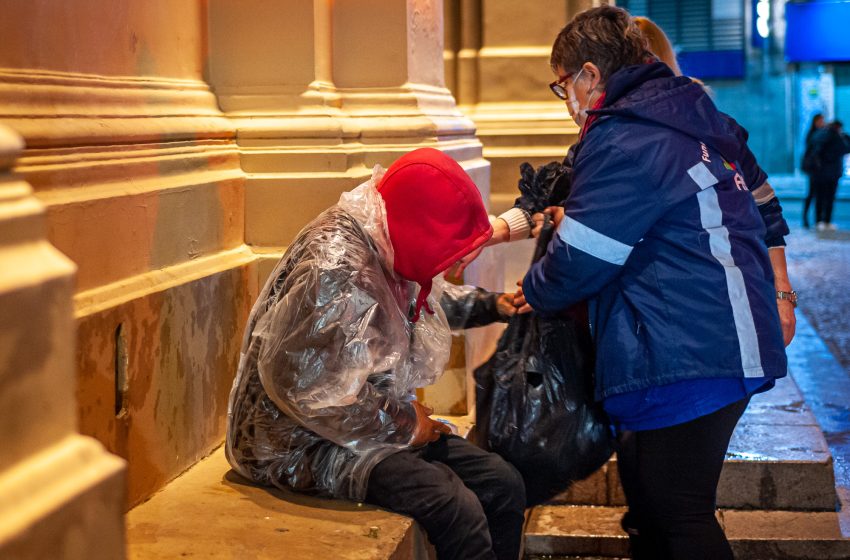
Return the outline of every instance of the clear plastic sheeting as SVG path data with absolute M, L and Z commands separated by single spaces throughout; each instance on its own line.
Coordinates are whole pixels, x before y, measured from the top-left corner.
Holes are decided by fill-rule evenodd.
M 435 314 L 424 313 L 416 324 L 407 319 L 418 291 L 417 284 L 400 279 L 392 269 L 393 252 L 388 233 L 382 200 L 375 187 L 384 171 L 377 165 L 370 180 L 342 196 L 338 204 L 321 214 L 301 231 L 269 277 L 249 317 L 238 372 L 230 395 L 226 449 L 231 467 L 256 482 L 363 501 L 370 469 L 391 453 L 408 447 L 417 423 L 413 407 L 414 389 L 432 384 L 443 371 L 451 348 L 449 320 L 439 302 L 447 283 L 436 277 L 428 301 Z M 447 294 L 453 327 L 464 327 L 474 313 L 495 320 L 495 298 L 469 287 L 450 287 Z

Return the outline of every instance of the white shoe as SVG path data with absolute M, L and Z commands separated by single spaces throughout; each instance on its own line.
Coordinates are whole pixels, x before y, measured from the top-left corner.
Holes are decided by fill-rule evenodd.
M 835 223 L 826 223 L 826 225 L 825 229 L 828 231 L 835 231 L 838 229 Z
M 820 232 L 822 232 L 826 230 L 827 228 L 827 224 L 824 222 L 818 222 L 816 225 L 816 230 Z

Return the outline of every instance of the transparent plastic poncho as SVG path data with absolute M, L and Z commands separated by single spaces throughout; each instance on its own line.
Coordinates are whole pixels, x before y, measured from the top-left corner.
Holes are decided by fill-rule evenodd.
M 435 314 L 423 313 L 417 323 L 407 320 L 419 287 L 392 272 L 393 251 L 389 239 L 382 198 L 375 188 L 384 170 L 376 166 L 370 179 L 352 191 L 343 194 L 338 204 L 322 213 L 301 231 L 271 274 L 250 314 L 242 347 L 239 367 L 228 404 L 227 459 L 238 473 L 257 482 L 363 501 L 371 468 L 392 453 L 409 447 L 417 421 L 411 402 L 416 388 L 432 384 L 443 371 L 451 348 L 451 327 L 442 306 L 436 304 L 447 291 L 453 327 L 463 327 L 475 306 L 474 288 L 449 285 L 441 278 L 435 278 L 428 302 Z

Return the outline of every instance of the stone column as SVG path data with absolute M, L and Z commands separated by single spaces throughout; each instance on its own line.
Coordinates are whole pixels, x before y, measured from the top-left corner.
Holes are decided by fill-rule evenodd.
M 449 152 L 470 173 L 487 202 L 489 193 L 489 165 L 482 157 L 482 146 L 475 136 L 472 122 L 459 111 L 444 81 L 442 3 L 438 0 L 214 0 L 210 1 L 210 82 L 224 112 L 234 122 L 243 169 L 246 173 L 246 242 L 261 257 L 260 283 L 296 233 L 319 212 L 335 203 L 341 193 L 366 180 L 375 164 L 388 165 L 412 148 L 430 146 Z M 464 367 L 455 368 L 445 377 L 444 386 L 428 397 L 443 411 L 465 412 L 473 395 L 465 390 Z M 468 274 L 470 281 L 499 287 L 502 282 L 485 260 Z
M 0 271 L 0 393 L 0 433 L 4 434 L 0 463 L 0 557 L 18 560 L 39 559 L 119 559 L 124 557 L 124 533 L 125 463 L 104 450 L 100 443 L 77 433 L 74 355 L 73 285 L 76 266 L 45 240 L 45 210 L 23 177 L 10 171 L 23 148 L 23 139 L 6 127 L 0 125 Z
M 47 239 L 78 266 L 73 311 L 77 319 L 76 400 L 67 400 L 84 434 L 97 438 L 111 451 L 128 460 L 129 505 L 140 502 L 220 444 L 224 434 L 227 398 L 238 359 L 239 340 L 252 297 L 254 255 L 244 247 L 243 177 L 231 124 L 221 113 L 203 75 L 207 55 L 205 3 L 185 1 L 11 0 L 3 3 L 0 37 L 0 120 L 21 134 L 28 145 L 14 167 L 33 187 L 35 195 L 46 207 Z
M 591 0 L 537 0 L 522 2 L 507 0 L 459 0 L 461 9 L 449 13 L 461 19 L 453 26 L 460 29 L 459 49 L 456 55 L 457 78 L 455 91 L 464 112 L 473 119 L 484 148 L 484 155 L 492 164 L 491 197 L 494 211 L 499 212 L 510 206 L 516 196 L 519 164 L 525 160 L 537 165 L 564 158 L 569 146 L 576 138 L 577 128 L 571 120 L 564 104 L 553 96 L 548 87 L 553 78 L 548 62 L 552 44 L 558 32 L 579 8 L 590 7 Z

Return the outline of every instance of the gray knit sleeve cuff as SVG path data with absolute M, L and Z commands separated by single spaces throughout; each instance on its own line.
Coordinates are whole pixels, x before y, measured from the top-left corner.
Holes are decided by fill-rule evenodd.
M 529 238 L 531 235 L 531 227 L 532 221 L 530 216 L 526 211 L 515 207 L 510 209 L 498 216 L 508 224 L 510 235 L 509 240 L 512 241 Z

